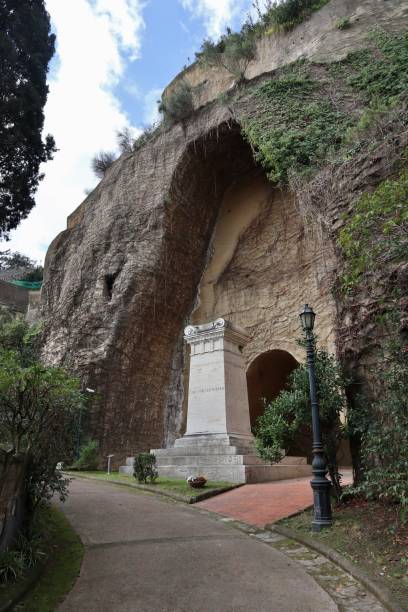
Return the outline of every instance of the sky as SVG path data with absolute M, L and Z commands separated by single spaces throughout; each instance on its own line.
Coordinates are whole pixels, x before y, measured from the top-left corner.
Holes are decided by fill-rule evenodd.
M 46 6 L 51 18 L 52 29 L 56 35 L 56 52 L 50 64 L 48 77 L 49 93 L 45 109 L 44 134 L 50 133 L 54 136 L 58 150 L 53 159 L 42 166 L 45 176 L 36 194 L 36 206 L 18 228 L 10 233 L 10 241 L 0 243 L 0 250 L 19 251 L 42 264 L 49 244 L 66 226 L 66 218 L 83 200 L 87 192 L 98 183 L 91 169 L 91 160 L 98 151 L 116 151 L 116 131 L 128 126 L 136 137 L 148 125 L 158 120 L 157 103 L 163 89 L 185 65 L 191 63 L 204 38 L 218 39 L 227 26 L 239 30 L 251 7 L 251 0 L 46 0 Z

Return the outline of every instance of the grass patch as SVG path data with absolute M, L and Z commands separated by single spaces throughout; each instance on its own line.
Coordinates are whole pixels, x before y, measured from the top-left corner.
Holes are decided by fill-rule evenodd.
M 376 502 L 355 498 L 335 508 L 335 522 L 333 528 L 319 533 L 311 533 L 312 510 L 306 511 L 294 517 L 280 521 L 282 525 L 302 535 L 311 535 L 367 571 L 379 581 L 386 585 L 403 609 L 408 609 L 408 524 L 402 524 L 399 518 L 398 505 L 387 505 Z
M 204 493 L 210 493 L 220 490 L 226 490 L 236 487 L 234 483 L 223 481 L 218 482 L 208 481 L 205 486 L 199 489 L 194 489 L 183 479 L 158 477 L 154 483 L 144 484 L 139 484 L 132 475 L 122 474 L 114 472 L 109 475 L 107 473 L 98 471 L 83 471 L 69 474 L 73 476 L 89 478 L 94 478 L 113 483 L 117 482 L 145 490 L 183 497 L 185 501 L 190 502 L 191 498 L 198 496 Z
M 15 609 L 25 612 L 52 612 L 71 589 L 79 573 L 84 552 L 84 548 L 81 541 L 62 512 L 56 508 L 52 507 L 43 509 L 44 517 L 48 530 L 43 550 L 47 559 L 43 570 L 36 585 L 27 594 Z M 4 606 L 26 588 L 39 568 L 36 567 L 26 573 L 15 582 L 0 586 L 0 607 Z

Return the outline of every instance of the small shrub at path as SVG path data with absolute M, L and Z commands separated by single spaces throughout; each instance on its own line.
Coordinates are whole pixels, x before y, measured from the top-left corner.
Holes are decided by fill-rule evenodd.
M 158 472 L 156 468 L 156 459 L 155 455 L 148 453 L 141 453 L 136 455 L 134 459 L 134 476 L 138 481 L 140 483 L 154 482 L 158 476 Z
M 97 470 L 99 465 L 99 446 L 98 441 L 94 440 L 89 440 L 81 446 L 78 459 L 75 462 L 73 467 L 76 469 L 90 471 Z

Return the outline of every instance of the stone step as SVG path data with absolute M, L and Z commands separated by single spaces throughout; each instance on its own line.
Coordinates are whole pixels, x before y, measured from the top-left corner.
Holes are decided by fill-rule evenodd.
M 265 463 L 260 458 L 253 454 L 247 455 L 233 455 L 219 454 L 217 455 L 210 455 L 168 456 L 158 456 L 156 464 L 158 469 L 171 465 L 178 466 L 186 466 L 197 467 L 211 465 L 262 465 Z
M 203 474 L 207 479 L 214 481 L 224 481 L 236 483 L 250 483 L 264 482 L 305 477 L 310 477 L 312 473 L 310 465 L 286 465 L 276 464 L 274 465 L 209 465 L 199 469 L 193 469 L 187 466 L 163 466 L 158 468 L 159 476 L 186 479 L 191 475 Z
M 194 435 L 186 435 L 175 440 L 174 447 L 203 446 L 208 447 L 215 446 L 237 446 L 247 448 L 254 448 L 254 438 L 252 435 L 226 434 L 196 434 Z
M 230 455 L 253 454 L 253 448 L 250 449 L 236 446 L 223 446 L 219 445 L 205 446 L 200 445 L 196 446 L 190 445 L 192 446 L 180 447 L 173 447 L 165 449 L 152 449 L 151 451 L 157 458 L 161 456 L 186 456 L 209 455 Z
M 236 447 L 226 447 L 218 448 L 219 452 L 215 452 L 216 447 L 213 448 L 214 452 L 202 452 L 202 449 L 195 448 L 177 449 L 173 447 L 166 449 L 158 449 L 151 451 L 156 457 L 157 465 L 168 465 L 173 463 L 182 464 L 187 464 L 189 460 L 191 465 L 198 462 L 203 463 L 207 457 L 205 464 L 216 463 L 219 459 L 212 461 L 211 457 L 224 457 L 220 463 L 232 464 L 234 463 L 239 464 L 243 463 L 240 459 L 235 460 L 236 457 L 249 457 L 253 456 L 257 461 L 252 461 L 252 463 L 265 464 L 265 462 L 252 453 L 238 452 L 241 450 Z M 306 465 L 308 460 L 304 457 L 286 456 L 277 465 Z M 134 457 L 127 457 L 126 462 L 126 466 L 133 468 Z M 180 457 L 184 461 L 179 461 Z

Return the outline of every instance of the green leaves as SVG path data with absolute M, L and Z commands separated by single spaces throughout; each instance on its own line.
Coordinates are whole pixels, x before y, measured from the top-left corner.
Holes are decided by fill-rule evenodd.
M 308 372 L 305 365 L 299 365 L 291 374 L 289 382 L 289 388 L 282 391 L 274 401 L 265 402 L 265 413 L 258 419 L 256 433 L 256 443 L 258 451 L 261 457 L 269 461 L 278 462 L 282 457 L 281 449 L 287 450 L 301 428 L 306 427 L 311 431 L 311 413 L 310 409 Z M 334 357 L 321 349 L 317 349 L 315 353 L 315 361 L 317 388 L 319 401 L 320 415 L 326 452 L 332 459 L 336 451 L 337 443 L 342 435 L 340 424 L 340 414 L 345 408 L 345 401 L 344 390 L 348 383 Z
M 50 34 L 50 21 L 43 0 L 27 2 L 17 2 L 13 0 L 3 0 L 0 4 L 0 21 L 2 25 L 0 40 L 0 65 L 1 85 L 0 108 L 0 238 L 6 237 L 11 229 L 15 228 L 34 206 L 34 195 L 39 183 L 43 176 L 40 172 L 40 164 L 52 158 L 56 149 L 53 137 L 48 135 L 43 142 L 42 135 L 44 119 L 43 109 L 46 102 L 48 91 L 46 80 L 48 64 L 54 52 L 55 35 Z
M 67 480 L 55 469 L 58 462 L 70 460 L 74 449 L 80 416 L 85 409 L 85 402 L 78 380 L 70 376 L 63 369 L 46 366 L 38 360 L 38 347 L 39 329 L 30 328 L 23 320 L 17 320 L 0 325 L 0 440 L 15 455 L 26 455 L 28 459 L 26 487 L 33 508 L 45 499 L 49 499 L 56 491 L 63 500 L 67 492 Z
M 352 215 L 346 222 L 339 236 L 338 243 L 342 250 L 345 263 L 341 281 L 342 290 L 347 293 L 357 287 L 365 276 L 375 277 L 375 272 L 386 262 L 397 262 L 407 257 L 408 249 L 408 171 L 404 171 L 397 179 L 384 181 L 372 194 L 363 194 L 356 204 Z
M 375 374 L 379 380 L 380 396 L 370 406 L 370 419 L 363 435 L 362 448 L 362 459 L 365 478 L 358 490 L 369 497 L 381 499 L 385 501 L 398 502 L 401 506 L 401 520 L 407 520 L 408 516 L 408 348 L 399 339 L 395 339 L 388 346 L 382 363 L 377 366 Z
M 272 182 L 283 183 L 287 181 L 289 170 L 302 174 L 315 168 L 324 160 L 328 150 L 339 147 L 345 130 L 350 123 L 350 117 L 336 108 L 331 102 L 322 95 L 320 84 L 299 71 L 268 82 L 255 89 L 253 95 L 253 112 L 244 119 L 242 125 L 244 134 L 255 150 L 257 160 L 264 166 L 268 173 L 268 177 Z
M 156 468 L 156 458 L 154 454 L 148 453 L 140 453 L 134 457 L 134 471 L 133 476 L 137 479 L 139 483 L 147 483 L 148 479 L 151 484 L 156 480 L 158 476 L 158 472 Z

